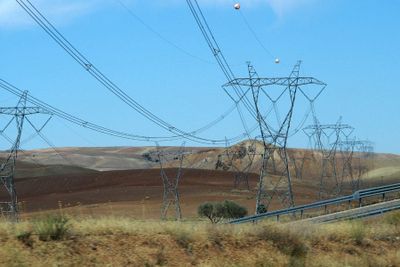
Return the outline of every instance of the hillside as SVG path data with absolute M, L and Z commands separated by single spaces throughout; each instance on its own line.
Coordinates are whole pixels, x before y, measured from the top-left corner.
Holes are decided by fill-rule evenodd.
M 69 220 L 62 231 L 50 238 L 48 233 L 53 233 L 46 225 L 52 225 L 46 217 L 23 221 L 16 228 L 0 221 L 0 266 L 7 266 L 201 266 L 205 267 L 236 266 L 308 266 L 312 267 L 371 266 L 400 266 L 400 248 L 399 213 L 392 213 L 382 218 L 359 222 L 347 222 L 319 225 L 262 223 L 254 225 L 238 226 L 223 225 L 217 226 L 211 225 L 207 222 L 197 221 L 174 222 L 136 221 L 122 217 L 104 217 L 100 219 L 67 216 Z
M 60 205 L 74 214 L 81 213 L 97 216 L 113 214 L 143 219 L 159 219 L 163 188 L 155 147 L 113 147 L 111 148 L 60 148 L 56 151 L 63 156 L 61 157 L 53 150 L 38 150 L 22 152 L 17 163 L 16 185 L 22 212 L 27 215 L 42 211 L 58 209 Z M 249 163 L 247 158 L 233 160 L 232 166 L 227 169 L 223 157 L 225 148 L 185 148 L 191 153 L 186 155 L 183 164 L 183 172 L 179 187 L 182 209 L 184 217 L 195 217 L 198 205 L 205 201 L 214 201 L 228 199 L 234 200 L 247 207 L 250 212 L 254 209 L 260 163 L 260 155 L 255 155 L 249 179 L 250 191 L 242 185 L 238 189 L 234 188 L 235 165 L 239 169 Z M 309 203 L 318 199 L 320 167 L 317 154 L 307 150 L 291 149 L 288 155 L 294 160 L 289 163 L 292 173 L 295 204 Z M 367 187 L 400 181 L 400 157 L 396 155 L 376 154 L 368 172 L 363 175 L 361 186 Z M 165 165 L 170 178 L 175 177 L 178 161 L 173 160 Z M 296 175 L 294 161 L 305 159 L 301 178 Z M 349 180 L 343 180 L 343 194 L 352 193 Z M 0 202 L 8 199 L 4 188 L 0 188 Z M 271 203 L 271 209 L 283 208 L 277 199 Z M 270 180 L 275 181 L 280 178 L 270 169 Z M 177 147 L 162 148 L 168 152 L 178 151 Z M 231 148 L 239 150 L 240 144 Z M 222 162 L 219 166 L 218 159 Z
M 28 163 L 36 165 L 38 164 L 47 166 L 58 165 L 78 167 L 100 171 L 160 168 L 156 159 L 157 147 L 93 147 L 89 148 L 81 147 L 71 147 L 69 148 L 57 148 L 55 152 L 53 149 L 46 149 L 25 151 L 19 155 L 19 160 Z M 184 151 L 189 154 L 185 156 L 184 165 L 185 168 L 207 169 L 211 170 L 215 169 L 217 160 L 219 155 L 224 155 L 226 148 L 222 147 L 218 148 L 196 147 L 186 147 Z M 400 155 L 375 153 L 373 169 L 400 166 Z M 311 150 L 302 149 L 289 149 L 290 158 L 297 159 L 307 158 L 307 163 L 309 163 L 309 159 L 313 158 Z M 251 141 L 245 141 L 230 148 L 234 150 L 242 146 L 251 146 Z M 179 147 L 163 147 L 161 151 L 168 152 L 175 152 L 179 150 Z M 254 168 L 257 174 L 259 167 L 260 157 L 258 156 L 255 160 Z M 256 147 L 257 153 L 262 153 L 262 149 L 261 144 L 256 143 Z M 307 169 L 315 168 L 317 166 L 311 166 Z M 0 152 L 0 157 L 6 153 Z M 170 166 L 175 168 L 177 164 Z

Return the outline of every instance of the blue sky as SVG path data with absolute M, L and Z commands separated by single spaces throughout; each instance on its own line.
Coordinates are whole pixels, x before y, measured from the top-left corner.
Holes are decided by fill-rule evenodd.
M 374 142 L 378 152 L 400 153 L 398 115 L 400 94 L 397 81 L 400 76 L 400 36 L 398 32 L 400 1 L 290 0 L 265 0 L 241 1 L 241 11 L 269 53 L 263 49 L 246 26 L 240 13 L 233 9 L 233 0 L 204 0 L 199 2 L 222 49 L 237 76 L 246 77 L 246 61 L 251 61 L 261 76 L 284 76 L 289 74 L 294 63 L 299 59 L 303 60 L 302 75 L 315 77 L 327 83 L 328 87 L 316 104 L 319 119 L 323 123 L 334 123 L 342 115 L 344 122 L 355 126 L 355 135 L 361 139 L 368 139 Z M 137 101 L 167 121 L 187 131 L 201 127 L 228 109 L 233 104 L 221 88 L 226 81 L 216 64 L 191 15 L 184 0 L 127 1 L 120 0 L 149 26 L 166 39 L 195 57 L 189 56 L 155 34 L 128 13 L 117 0 L 66 1 L 62 0 L 31 0 L 53 22 L 62 33 L 102 71 Z M 31 94 L 61 109 L 90 121 L 118 130 L 147 135 L 164 135 L 168 133 L 152 124 L 124 105 L 84 71 L 61 49 L 11 0 L 0 0 L 0 48 L 1 54 L 0 77 L 20 88 L 29 90 Z M 153 144 L 122 140 L 93 133 L 54 118 L 44 132 L 56 146 L 152 145 Z M 234 113 L 217 126 L 201 135 L 210 138 L 225 138 L 243 132 L 238 113 Z M 296 147 L 307 147 L 307 139 L 300 133 L 290 139 L 289 145 Z M 0 91 L 0 104 L 9 105 L 18 100 Z M 25 148 L 42 147 L 47 145 L 36 139 L 23 144 Z M 306 103 L 298 103 L 295 115 L 300 119 L 307 109 Z M 274 57 L 281 58 L 281 65 L 274 64 Z M 26 136 L 32 131 L 26 126 Z

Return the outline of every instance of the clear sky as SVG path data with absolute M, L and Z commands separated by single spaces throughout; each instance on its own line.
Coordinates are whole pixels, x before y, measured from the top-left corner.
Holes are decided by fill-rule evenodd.
M 400 153 L 399 135 L 400 93 L 399 89 L 400 67 L 399 0 L 241 0 L 241 11 L 267 51 L 259 44 L 230 0 L 201 0 L 200 4 L 217 39 L 236 76 L 246 77 L 246 61 L 251 61 L 262 77 L 287 76 L 298 59 L 303 60 L 302 75 L 315 77 L 327 83 L 328 87 L 316 104 L 319 120 L 323 123 L 334 123 L 343 115 L 343 122 L 355 126 L 355 136 L 375 142 L 378 152 Z M 31 0 L 76 47 L 110 78 L 141 104 L 177 127 L 190 131 L 210 122 L 230 107 L 232 102 L 221 88 L 226 80 L 213 58 L 184 0 L 84 0 Z M 84 71 L 25 14 L 13 0 L 0 0 L 0 77 L 21 89 L 27 89 L 34 96 L 61 109 L 90 121 L 118 130 L 145 135 L 169 135 L 166 131 L 155 126 L 127 107 Z M 43 132 L 57 146 L 153 145 L 154 144 L 122 140 L 97 134 L 54 118 Z M 244 132 L 236 112 L 215 127 L 203 133 L 203 137 L 220 139 Z M 307 147 L 307 140 L 300 132 L 290 139 L 290 146 Z M 0 90 L 0 104 L 7 106 L 18 100 Z M 23 148 L 42 147 L 47 145 L 37 139 L 23 143 Z M 307 109 L 307 105 L 299 104 L 295 111 L 299 119 Z M 119 1 L 125 4 L 137 17 L 128 12 Z M 281 64 L 274 64 L 274 57 L 281 58 Z M 32 131 L 27 127 L 26 137 Z M 247 117 L 249 125 L 255 124 Z M 141 18 L 147 27 L 136 18 Z

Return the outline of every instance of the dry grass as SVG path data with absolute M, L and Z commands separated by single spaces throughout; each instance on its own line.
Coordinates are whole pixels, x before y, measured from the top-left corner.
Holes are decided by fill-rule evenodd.
M 371 221 L 346 222 L 323 225 L 313 225 L 264 223 L 239 226 L 225 225 L 211 225 L 206 222 L 182 222 L 136 221 L 126 218 L 109 217 L 99 218 L 70 218 L 66 235 L 61 240 L 40 240 L 35 220 L 22 222 L 15 225 L 0 221 L 0 266 L 400 266 L 400 231 L 398 218 L 400 213 L 393 213 Z

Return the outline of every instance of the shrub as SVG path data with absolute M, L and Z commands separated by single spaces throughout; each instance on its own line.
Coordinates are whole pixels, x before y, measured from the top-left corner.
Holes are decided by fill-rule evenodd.
M 267 211 L 267 209 L 265 205 L 264 204 L 260 204 L 257 209 L 257 214 L 266 213 Z
M 68 232 L 68 219 L 65 217 L 61 215 L 49 215 L 45 217 L 38 220 L 34 223 L 34 229 L 38 236 L 41 241 L 60 240 L 64 239 L 66 236 Z
M 194 238 L 192 237 L 192 233 L 184 229 L 178 228 L 171 228 L 166 230 L 166 232 L 174 238 L 178 245 L 185 249 L 187 252 L 191 252 L 192 248 L 192 243 L 194 242 Z
M 267 241 L 271 241 L 280 251 L 292 257 L 297 258 L 302 258 L 306 256 L 308 251 L 308 247 L 306 246 L 305 242 L 298 233 L 292 231 L 288 231 L 286 228 L 282 228 L 272 224 L 268 224 L 270 225 L 265 225 L 259 228 L 257 235 L 259 239 Z
M 224 219 L 232 219 L 239 218 L 243 217 L 247 215 L 247 210 L 245 207 L 241 206 L 236 203 L 232 201 L 226 201 L 220 202 L 208 202 L 201 204 L 198 208 L 198 215 L 201 217 L 206 217 L 213 223 L 217 223 Z
M 241 206 L 236 203 L 235 202 L 226 200 L 226 201 L 223 202 L 223 206 L 225 210 L 225 218 L 232 219 L 242 218 L 243 217 L 247 215 L 248 213 L 247 209 L 245 207 Z
M 191 244 L 193 241 L 193 240 L 189 232 L 183 231 L 179 231 L 176 236 L 175 238 L 177 243 L 183 248 L 187 250 L 189 252 L 191 252 Z
M 222 207 L 221 203 L 209 202 L 208 202 L 201 204 L 198 208 L 198 215 L 201 217 L 206 217 L 213 223 L 217 223 L 223 219 L 223 216 Z
M 17 233 L 16 238 L 20 241 L 27 246 L 32 248 L 34 242 L 32 238 L 32 232 L 28 231 L 23 231 L 19 233 Z

